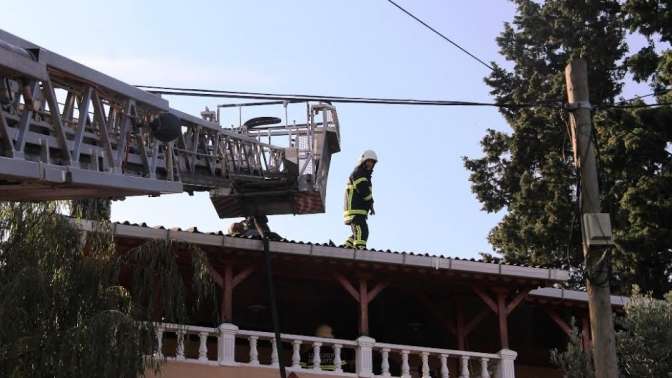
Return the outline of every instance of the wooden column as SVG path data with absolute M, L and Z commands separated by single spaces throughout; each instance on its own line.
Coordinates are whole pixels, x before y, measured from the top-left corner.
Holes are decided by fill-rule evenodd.
M 368 296 L 367 283 L 365 279 L 359 278 L 359 294 L 360 298 L 359 302 L 360 306 L 359 329 L 360 335 L 364 335 L 368 336 L 369 332 L 368 309 L 368 305 L 369 301 Z
M 464 307 L 463 303 L 461 299 L 459 299 L 456 304 L 457 310 L 457 334 L 458 350 L 465 350 L 465 342 L 466 336 L 464 320 Z
M 503 349 L 509 349 L 508 326 L 508 320 L 507 322 L 508 314 L 506 308 L 505 302 L 506 298 L 506 292 L 499 290 L 497 294 L 498 322 L 499 324 L 501 347 Z
M 497 314 L 500 334 L 500 344 L 502 349 L 509 349 L 508 324 L 508 316 L 527 296 L 530 289 L 521 290 L 507 305 L 507 297 L 509 293 L 509 289 L 501 287 L 492 288 L 491 290 L 496 294 L 496 300 L 493 300 L 490 295 L 479 287 L 472 287 L 473 291 L 478 295 L 491 311 Z M 484 317 L 486 315 L 481 312 L 474 320 L 480 317 Z
M 379 283 L 369 292 L 366 278 L 361 277 L 358 281 L 359 290 L 356 290 L 347 278 L 340 274 L 336 274 L 335 278 L 348 293 L 360 304 L 359 319 L 359 331 L 361 336 L 369 336 L 368 307 L 369 303 L 376 298 L 376 296 L 389 284 L 385 283 Z
M 234 275 L 233 265 L 231 262 L 227 262 L 224 269 L 224 275 L 222 276 L 212 265 L 208 264 L 208 269 L 211 276 L 215 282 L 221 289 L 220 318 L 222 323 L 229 323 L 233 322 L 233 290 L 237 286 L 254 272 L 255 268 L 253 267 L 248 267 L 242 270 L 238 273 Z
M 233 291 L 233 268 L 231 264 L 227 264 L 225 268 L 224 275 L 224 280 L 222 289 L 221 312 L 222 322 L 225 323 L 233 321 L 232 316 L 233 307 L 232 309 Z

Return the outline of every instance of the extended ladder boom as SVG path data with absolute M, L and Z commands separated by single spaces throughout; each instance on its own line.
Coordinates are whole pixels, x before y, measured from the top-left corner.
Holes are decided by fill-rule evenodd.
M 0 30 L 0 200 L 47 200 L 89 198 L 117 198 L 136 195 L 157 195 L 182 192 L 209 191 L 218 214 L 221 218 L 265 214 L 295 214 L 323 212 L 327 179 L 331 154 L 340 151 L 339 125 L 335 108 L 325 103 L 308 103 L 306 124 L 277 126 L 240 127 L 226 130 L 214 122 L 195 117 L 171 108 L 165 99 L 122 82 Z M 180 123 L 174 130 L 175 137 L 168 141 L 154 125 L 168 113 Z M 287 141 L 283 147 L 271 144 L 280 138 Z

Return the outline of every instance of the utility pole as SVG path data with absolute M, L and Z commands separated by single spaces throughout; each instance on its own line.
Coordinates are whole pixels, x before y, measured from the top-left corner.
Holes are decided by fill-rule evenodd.
M 589 97 L 586 60 L 574 59 L 565 67 L 565 76 L 569 106 L 571 110 L 570 122 L 575 162 L 580 174 L 581 191 L 580 195 L 583 250 L 588 278 L 586 283 L 589 303 L 589 312 L 593 343 L 593 355 L 596 378 L 618 378 L 618 369 L 609 282 L 609 247 L 612 243 L 609 214 L 600 214 L 601 210 L 595 150 L 592 140 L 591 108 Z

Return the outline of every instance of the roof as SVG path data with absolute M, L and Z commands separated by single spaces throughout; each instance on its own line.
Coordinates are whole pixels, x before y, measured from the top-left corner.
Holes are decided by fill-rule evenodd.
M 531 291 L 529 294 L 536 297 L 541 297 L 551 299 L 558 299 L 562 301 L 571 301 L 588 303 L 588 294 L 583 291 L 562 289 L 558 288 L 540 288 Z M 629 298 L 624 296 L 610 295 L 610 301 L 612 306 L 624 306 L 629 302 Z
M 501 263 L 501 260 L 494 262 L 487 262 L 480 260 L 459 258 L 425 254 L 368 249 L 360 250 L 332 246 L 325 244 L 288 240 L 269 242 L 270 250 L 274 253 L 303 256 L 310 256 L 344 260 L 360 261 L 381 264 L 389 264 L 420 268 L 501 276 L 517 277 L 554 282 L 562 282 L 569 279 L 569 272 L 565 270 Z M 145 223 L 137 224 L 114 222 L 113 227 L 113 232 L 116 237 L 121 237 L 145 239 L 164 239 L 192 243 L 198 245 L 219 247 L 262 252 L 264 243 L 259 239 L 228 236 L 221 232 L 215 233 L 207 233 L 199 231 L 196 227 L 185 230 L 179 228 L 169 229 L 162 227 L 149 227 Z M 93 222 L 86 220 L 75 220 L 80 228 L 86 230 L 93 230 Z

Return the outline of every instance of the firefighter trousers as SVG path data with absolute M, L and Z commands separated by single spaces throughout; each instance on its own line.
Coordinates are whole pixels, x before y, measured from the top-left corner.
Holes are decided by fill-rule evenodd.
M 345 243 L 345 247 L 349 248 L 362 249 L 366 249 L 366 246 L 369 234 L 367 220 L 366 216 L 360 215 L 355 215 L 349 224 L 352 231 L 352 235 L 347 239 Z

